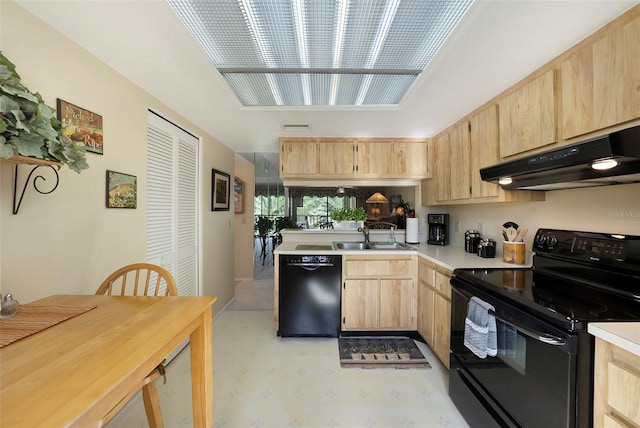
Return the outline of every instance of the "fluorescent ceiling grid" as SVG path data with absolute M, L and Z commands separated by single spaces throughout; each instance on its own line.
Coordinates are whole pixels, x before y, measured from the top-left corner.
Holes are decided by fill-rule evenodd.
M 397 105 L 434 56 L 469 8 L 474 0 L 168 0 L 171 6 L 230 86 L 244 106 Z

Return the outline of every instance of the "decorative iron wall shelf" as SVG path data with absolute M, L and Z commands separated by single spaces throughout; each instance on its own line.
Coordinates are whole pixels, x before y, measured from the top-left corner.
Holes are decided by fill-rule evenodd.
M 17 214 L 19 210 L 26 190 L 29 182 L 32 182 L 35 190 L 41 194 L 48 194 L 53 192 L 57 187 L 59 183 L 59 177 L 57 169 L 62 166 L 62 163 L 36 158 L 20 156 L 13 156 L 9 158 L 0 158 L 0 161 L 14 164 L 13 189 L 13 215 Z M 38 174 L 34 176 L 35 171 L 41 167 L 50 167 L 53 171 L 55 175 L 55 183 L 50 191 L 42 191 L 38 186 L 38 179 L 46 181 L 45 177 Z M 27 177 L 22 187 L 19 199 L 17 199 L 18 189 L 18 166 L 21 165 L 32 165 L 33 167 Z

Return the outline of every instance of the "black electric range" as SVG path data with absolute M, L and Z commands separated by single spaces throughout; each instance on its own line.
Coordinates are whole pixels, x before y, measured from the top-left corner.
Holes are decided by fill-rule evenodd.
M 594 340 L 586 331 L 589 322 L 640 322 L 640 236 L 546 229 L 538 229 L 533 244 L 535 254 L 532 268 L 516 269 L 456 269 L 451 280 L 452 300 L 450 395 L 471 426 L 556 426 L 579 427 L 592 425 L 593 354 Z M 463 338 L 469 299 L 474 296 L 495 307 L 490 311 L 497 321 L 498 344 L 511 344 L 493 357 L 479 358 L 463 345 Z

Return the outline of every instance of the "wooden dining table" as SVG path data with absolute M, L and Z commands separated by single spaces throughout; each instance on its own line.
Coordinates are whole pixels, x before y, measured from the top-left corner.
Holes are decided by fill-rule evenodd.
M 193 427 L 211 427 L 213 423 L 212 334 L 212 307 L 215 297 L 139 297 L 96 295 L 55 295 L 28 304 L 33 305 L 73 307 L 96 307 L 91 310 L 0 348 L 0 427 L 96 427 L 101 418 L 132 390 L 172 351 L 186 339 L 190 339 Z

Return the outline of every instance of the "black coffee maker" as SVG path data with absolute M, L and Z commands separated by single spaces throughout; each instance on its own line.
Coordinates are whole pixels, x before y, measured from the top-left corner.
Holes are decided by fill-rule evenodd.
M 428 232 L 428 237 L 427 244 L 447 246 L 449 242 L 449 235 L 448 231 L 449 223 L 449 214 L 427 214 Z

